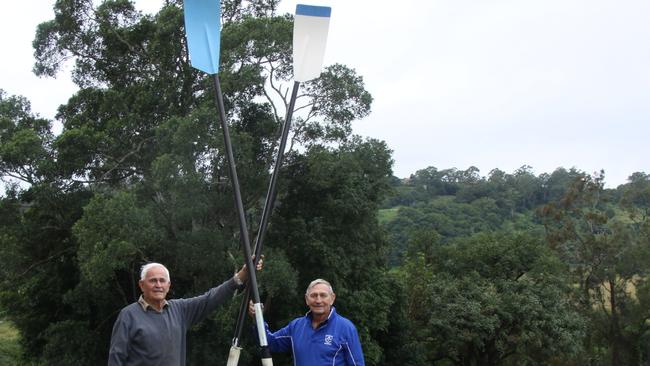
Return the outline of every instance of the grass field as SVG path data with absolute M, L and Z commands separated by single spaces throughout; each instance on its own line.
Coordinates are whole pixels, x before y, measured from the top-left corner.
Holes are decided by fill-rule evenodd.
M 399 208 L 400 207 L 394 207 L 396 208 L 384 209 L 379 210 L 378 215 L 378 219 L 380 223 L 385 223 L 390 221 L 394 219 L 397 215 Z
M 0 365 L 7 366 L 11 366 L 18 365 L 19 354 L 20 352 L 18 331 L 11 325 L 11 323 L 5 320 L 0 320 Z

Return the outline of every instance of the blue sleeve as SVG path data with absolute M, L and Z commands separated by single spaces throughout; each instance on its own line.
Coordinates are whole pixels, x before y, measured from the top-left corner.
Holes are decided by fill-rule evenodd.
M 350 328 L 348 330 L 347 341 L 346 364 L 350 366 L 365 366 L 365 362 L 359 338 L 358 333 L 354 325 L 350 324 Z
M 264 323 L 265 328 L 265 332 L 270 352 L 279 353 L 292 351 L 291 328 L 291 323 L 283 328 L 275 332 L 270 331 L 267 322 Z M 257 328 L 255 324 L 251 328 L 254 334 L 254 338 L 259 346 L 259 336 L 257 332 Z
M 267 340 L 268 341 L 271 352 L 288 352 L 292 351 L 292 338 L 291 329 L 292 323 L 289 323 L 288 325 L 273 333 L 268 329 L 268 325 L 265 324 Z

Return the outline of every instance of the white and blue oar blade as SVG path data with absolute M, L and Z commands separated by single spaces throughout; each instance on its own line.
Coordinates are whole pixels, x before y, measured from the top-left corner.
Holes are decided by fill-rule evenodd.
M 184 0 L 184 11 L 185 27 L 189 54 L 191 65 L 195 68 L 210 74 L 218 73 L 219 67 L 220 41 L 220 0 Z
M 331 13 L 331 7 L 317 6 L 298 4 L 296 10 L 293 33 L 293 57 L 294 81 L 303 82 L 319 77 L 321 73 L 325 51 Z

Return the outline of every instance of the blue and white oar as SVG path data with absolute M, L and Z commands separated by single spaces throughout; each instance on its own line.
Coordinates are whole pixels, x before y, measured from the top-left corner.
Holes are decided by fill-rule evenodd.
M 255 265 L 253 261 L 244 209 L 241 196 L 240 189 L 228 127 L 218 73 L 219 69 L 220 34 L 220 0 L 184 0 L 184 14 L 190 61 L 193 67 L 212 75 L 216 91 L 216 101 L 219 112 L 235 199 L 236 208 L 239 218 L 240 233 L 243 244 L 246 263 L 249 279 L 249 287 L 252 292 L 256 314 L 256 323 L 258 328 L 259 340 L 261 350 L 262 366 L 269 366 L 273 365 L 264 327 L 264 323 L 257 283 Z
M 258 233 L 255 244 L 255 260 L 260 257 L 270 214 L 274 206 L 276 195 L 276 186 L 277 178 L 283 162 L 284 152 L 291 125 L 292 116 L 300 82 L 308 81 L 320 76 L 325 51 L 331 12 L 331 7 L 314 6 L 298 4 L 294 20 L 293 37 L 293 55 L 294 83 L 291 97 L 282 130 L 278 153 L 269 185 Z M 240 352 L 239 340 L 242 334 L 250 293 L 249 291 L 242 299 L 227 366 L 237 366 Z M 258 331 L 265 329 L 258 327 Z

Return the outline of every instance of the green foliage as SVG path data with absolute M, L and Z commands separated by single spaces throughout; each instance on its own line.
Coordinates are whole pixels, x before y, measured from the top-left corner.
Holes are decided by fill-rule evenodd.
M 507 234 L 479 234 L 467 239 L 457 240 L 452 245 L 435 247 L 432 256 L 413 256 L 406 265 L 408 283 L 418 283 L 408 290 L 409 305 L 407 311 L 415 329 L 414 337 L 426 351 L 428 362 L 446 359 L 455 364 L 511 364 L 526 365 L 547 361 L 559 355 L 570 355 L 577 351 L 582 330 L 582 321 L 565 296 L 569 289 L 562 277 L 562 268 L 540 241 L 530 236 Z
M 399 208 L 397 206 L 396 208 L 384 209 L 380 209 L 378 212 L 378 219 L 381 224 L 391 221 L 395 219 L 398 213 Z
M 559 201 L 551 202 L 540 210 L 549 244 L 570 267 L 576 288 L 574 298 L 584 316 L 589 318 L 590 331 L 585 341 L 584 358 L 592 357 L 602 363 L 607 359 L 613 364 L 631 364 L 640 358 L 645 350 L 638 342 L 647 330 L 647 311 L 640 306 L 640 301 L 630 289 L 643 288 L 648 271 L 649 245 L 646 229 L 648 225 L 647 217 L 637 216 L 640 205 L 628 205 L 629 214 L 636 220 L 621 219 L 611 214 L 613 204 L 608 193 L 603 189 L 603 173 L 593 176 L 583 176 L 575 180 L 572 186 Z M 643 184 L 628 186 L 624 196 L 633 198 Z
M 390 233 L 391 246 L 394 250 L 391 254 L 391 264 L 399 264 L 404 254 L 411 232 L 423 227 L 432 228 L 441 235 L 443 241 L 458 237 L 465 237 L 482 231 L 509 230 L 519 231 L 523 230 L 542 231 L 532 210 L 554 198 L 559 198 L 568 189 L 574 177 L 581 176 L 580 172 L 574 169 L 567 171 L 562 168 L 556 169 L 551 175 L 543 174 L 537 177 L 533 175 L 529 166 L 523 166 L 510 175 L 496 168 L 486 177 L 481 177 L 477 168 L 471 167 L 466 170 L 449 169 L 439 170 L 433 166 L 418 171 L 409 178 L 402 181 L 393 181 L 394 193 L 384 204 L 383 208 L 397 210 L 397 214 L 382 222 Z
M 97 195 L 85 206 L 83 217 L 74 224 L 73 233 L 80 243 L 77 255 L 83 277 L 97 290 L 105 290 L 111 285 L 114 273 L 131 268 L 136 264 L 145 261 L 148 253 L 153 252 L 152 248 L 161 242 L 162 236 L 148 210 L 138 202 L 134 194 L 127 192 L 121 192 L 112 197 Z
M 39 182 L 50 167 L 51 158 L 50 147 L 53 137 L 50 128 L 50 122 L 32 115 L 30 104 L 25 98 L 16 96 L 7 96 L 4 91 L 0 88 L 0 174 L 4 177 L 10 177 L 31 184 Z
M 0 304 L 8 317 L 20 331 L 22 348 L 28 361 L 34 359 L 42 352 L 47 341 L 44 332 L 51 326 L 69 316 L 71 309 L 64 301 L 65 294 L 75 286 L 78 279 L 78 270 L 76 264 L 76 242 L 70 237 L 70 227 L 81 215 L 81 209 L 89 197 L 84 191 L 62 193 L 56 187 L 37 185 L 17 196 L 10 196 L 2 200 L 2 216 L 9 219 L 0 221 L 0 236 L 3 240 L 0 258 L 0 267 L 4 268 L 0 284 Z
M 442 241 L 447 241 L 452 238 L 468 236 L 478 232 L 498 230 L 504 226 L 507 218 L 499 215 L 499 210 L 494 200 L 487 198 L 481 198 L 469 203 L 458 203 L 454 196 L 441 196 L 431 200 L 399 208 L 396 217 L 391 221 L 385 223 L 386 228 L 390 233 L 390 239 L 392 244 L 391 263 L 399 263 L 407 249 L 406 245 L 413 234 L 422 228 L 434 230 L 440 235 Z
M 20 355 L 19 334 L 16 328 L 11 325 L 11 323 L 2 318 L 0 321 L 0 364 L 8 366 L 14 366 L 19 364 Z
M 103 358 L 102 354 L 106 352 L 105 348 L 101 343 L 97 342 L 97 338 L 104 339 L 106 338 L 95 330 L 88 321 L 72 320 L 64 320 L 50 325 L 45 332 L 44 337 L 48 340 L 43 352 L 43 359 L 47 360 L 47 365 L 59 365 L 61 366 L 75 364 L 96 364 Z

